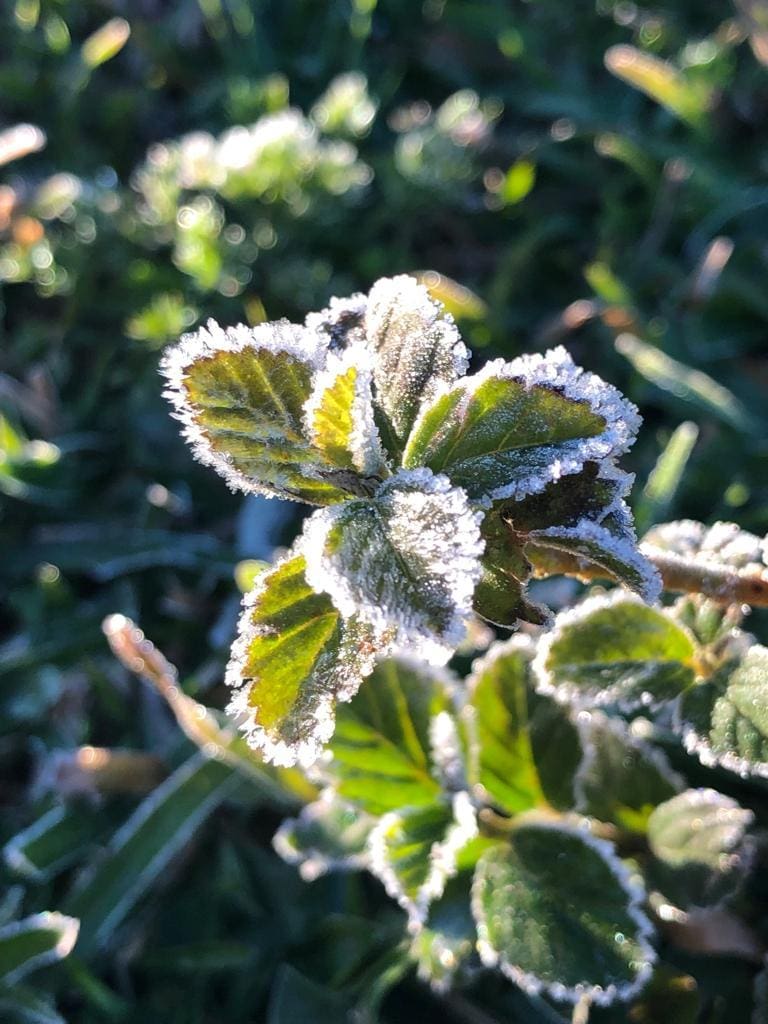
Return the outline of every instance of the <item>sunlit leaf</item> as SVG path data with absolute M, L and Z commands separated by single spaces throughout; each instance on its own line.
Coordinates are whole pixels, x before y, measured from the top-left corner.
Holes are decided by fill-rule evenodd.
M 260 577 L 255 588 L 244 598 L 242 615 L 226 679 L 235 692 L 228 710 L 236 716 L 249 742 L 261 751 L 265 759 L 279 765 L 308 764 L 314 761 L 333 732 L 335 702 L 349 700 L 373 665 L 373 659 L 381 646 L 372 627 L 353 618 L 344 619 L 326 594 L 314 592 L 306 580 L 307 563 L 304 554 L 289 555 Z
M 179 344 L 166 352 L 161 368 L 169 384 L 165 392 L 183 426 L 183 434 L 198 459 L 218 471 L 233 489 L 299 499 L 318 504 L 342 500 L 347 495 L 321 475 L 332 470 L 305 438 L 304 405 L 310 397 L 313 374 L 322 367 L 325 349 L 319 336 L 287 322 L 223 329 L 211 320 L 205 328 L 184 336 Z
M 336 728 L 329 749 L 331 756 L 325 767 L 339 795 L 372 814 L 382 814 L 389 810 L 433 804 L 439 798 L 441 786 L 435 777 L 431 738 L 431 723 L 438 715 L 452 711 L 452 680 L 444 673 L 426 665 L 398 658 L 391 658 L 380 662 L 352 701 L 339 707 Z
M 465 372 L 468 364 L 468 354 L 451 317 L 444 314 L 440 305 L 431 299 L 426 288 L 409 275 L 377 281 L 369 293 L 365 319 L 367 340 L 375 355 L 374 381 L 376 389 L 376 400 L 390 427 L 397 449 L 401 450 L 422 405 L 434 398 L 441 386 L 452 383 Z
M 516 637 L 506 643 L 494 645 L 486 655 L 474 663 L 472 673 L 468 680 L 468 702 L 463 714 L 475 747 L 475 773 L 484 799 L 492 802 L 505 812 L 512 814 L 547 804 L 536 769 L 528 725 L 528 659 Z
M 315 448 L 323 454 L 329 463 L 341 469 L 359 473 L 365 477 L 384 472 L 384 458 L 377 428 L 375 424 L 372 394 L 373 361 L 369 350 L 360 344 L 343 350 L 340 354 L 330 353 L 325 368 L 317 376 L 305 408 L 307 432 Z
M 619 591 L 607 598 L 597 597 L 588 599 L 576 607 L 557 616 L 552 631 L 543 638 L 533 663 L 537 686 L 542 692 L 555 695 L 558 699 L 593 705 L 616 704 L 625 709 L 647 707 L 675 697 L 692 684 L 694 677 L 694 645 L 690 635 L 661 610 L 648 607 L 632 596 Z
M 646 984 L 655 956 L 648 940 L 652 927 L 640 908 L 644 894 L 630 881 L 629 874 L 608 844 L 589 837 L 587 833 L 557 824 L 522 824 L 512 832 L 508 844 L 500 844 L 485 852 L 478 865 L 473 888 L 472 906 L 478 930 L 478 949 L 485 964 L 498 967 L 513 981 L 532 994 L 543 989 L 557 999 L 577 1001 L 583 994 L 599 1005 L 628 997 Z
M 601 379 L 576 367 L 564 349 L 557 348 L 544 355 L 523 356 L 508 364 L 500 360 L 488 363 L 479 374 L 463 379 L 446 389 L 422 411 L 409 438 L 404 457 L 404 466 L 426 465 L 436 472 L 445 472 L 455 484 L 462 486 L 473 500 L 488 501 L 506 498 L 520 499 L 543 490 L 550 482 L 582 470 L 585 464 L 617 456 L 630 446 L 639 422 L 635 408 Z
M 473 590 L 481 572 L 479 558 L 483 549 L 479 528 L 480 514 L 472 511 L 463 492 L 426 469 L 403 471 L 386 481 L 371 500 L 356 500 L 316 513 L 305 523 L 303 546 L 307 561 L 307 579 L 318 592 L 327 592 L 334 606 L 346 617 L 356 615 L 380 632 L 392 627 L 396 642 L 439 664 L 447 661 L 465 634 L 465 619 L 470 613 Z

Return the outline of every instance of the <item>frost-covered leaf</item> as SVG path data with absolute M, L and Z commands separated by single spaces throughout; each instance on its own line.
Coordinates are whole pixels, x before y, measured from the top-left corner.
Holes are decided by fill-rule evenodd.
M 424 922 L 429 904 L 442 895 L 447 879 L 456 873 L 458 854 L 477 834 L 477 823 L 474 809 L 467 793 L 459 792 L 450 800 L 443 799 L 428 805 L 404 808 L 384 814 L 370 834 L 368 846 L 371 872 L 383 882 L 388 894 L 407 911 L 411 928 L 417 928 Z
M 657 806 L 675 795 L 682 787 L 682 780 L 672 770 L 663 753 L 633 736 L 622 719 L 609 718 L 600 711 L 595 710 L 581 715 L 578 722 L 584 751 L 584 758 L 576 776 L 577 810 L 606 822 L 611 822 L 628 831 L 644 832 L 650 815 Z
M 377 404 L 386 418 L 396 450 L 393 455 L 401 451 L 420 408 L 434 398 L 442 385 L 451 384 L 465 373 L 468 365 L 468 353 L 452 320 L 430 296 L 427 289 L 410 276 L 403 275 L 377 281 L 370 290 L 365 317 L 365 327 L 368 344 L 375 354 L 374 378 Z
M 438 715 L 452 711 L 452 680 L 446 673 L 403 658 L 392 658 L 381 661 L 352 701 L 339 707 L 336 727 L 329 749 L 325 769 L 338 795 L 372 814 L 379 815 L 391 810 L 432 804 L 440 797 L 441 787 L 433 772 L 431 723 Z
M 533 666 L 537 687 L 541 692 L 554 695 L 560 700 L 591 705 L 617 705 L 625 710 L 651 706 L 675 697 L 693 683 L 694 676 L 693 661 L 695 652 L 692 637 L 661 610 L 649 607 L 632 595 L 618 591 L 608 597 L 591 597 L 576 607 L 557 616 L 552 630 L 542 638 Z
M 588 569 L 592 564 L 598 566 L 617 582 L 640 595 L 646 601 L 653 603 L 661 596 L 662 585 L 658 572 L 649 560 L 639 551 L 628 513 L 619 512 L 608 517 L 600 523 L 586 518 L 571 526 L 556 526 L 534 531 L 530 535 L 525 551 L 535 567 L 546 566 L 548 553 L 552 550 L 575 556 L 577 563 Z
M 481 525 L 481 533 L 485 548 L 481 561 L 482 574 L 475 588 L 473 599 L 473 606 L 476 613 L 488 621 L 500 626 L 511 628 L 520 619 L 537 624 L 545 623 L 549 616 L 547 610 L 528 600 L 525 595 L 525 585 L 531 573 L 531 566 L 524 554 L 522 545 L 496 511 L 491 511 L 485 517 Z
M 675 905 L 682 908 L 711 906 L 718 903 L 735 891 L 751 864 L 754 848 L 747 832 L 755 819 L 752 812 L 739 806 L 735 800 L 712 789 L 691 789 L 679 794 L 656 808 L 648 820 L 648 842 L 654 859 L 647 867 L 648 884 L 658 889 Z
M 312 392 L 305 406 L 306 431 L 313 445 L 333 466 L 368 477 L 383 472 L 384 458 L 374 416 L 372 389 L 373 360 L 369 350 L 360 344 L 338 353 L 330 353 L 324 368 L 315 378 Z
M 479 559 L 483 549 L 479 526 L 482 515 L 472 511 L 464 493 L 445 478 L 422 469 L 402 472 L 384 482 L 372 500 L 355 500 L 317 512 L 305 522 L 303 546 L 307 561 L 307 579 L 316 591 L 328 593 L 335 607 L 346 617 L 356 615 L 378 630 L 393 628 L 396 644 L 416 651 L 428 660 L 441 664 L 448 660 L 466 632 L 465 620 L 471 611 L 472 594 L 481 571 Z
M 285 819 L 272 840 L 274 848 L 286 862 L 297 865 L 304 881 L 311 881 L 330 871 L 340 869 L 359 869 L 367 866 L 366 844 L 375 820 L 363 811 L 336 798 L 332 791 L 328 790 L 316 801 L 305 806 L 297 818 Z
M 462 713 L 474 750 L 473 774 L 481 796 L 509 814 L 513 814 L 546 804 L 535 763 L 528 726 L 528 659 L 517 638 L 513 637 L 509 642 L 494 645 L 485 656 L 474 663 L 472 673 L 467 681 L 468 701 Z
M 719 765 L 744 776 L 753 775 L 768 778 L 768 648 L 753 644 L 738 663 L 725 666 L 706 681 L 685 692 L 680 701 L 676 724 L 688 751 L 695 754 L 706 766 Z
M 196 457 L 219 472 L 233 489 L 298 499 L 318 505 L 345 499 L 347 493 L 324 478 L 323 471 L 331 472 L 334 466 L 325 464 L 319 452 L 313 451 L 305 436 L 304 407 L 310 396 L 313 375 L 321 368 L 325 354 L 321 337 L 285 321 L 249 328 L 241 326 L 224 330 L 211 320 L 206 327 L 186 336 L 163 357 L 162 371 L 168 382 L 166 392 Z
M 559 703 L 549 696 L 535 692 L 531 685 L 528 695 L 530 741 L 541 787 L 549 803 L 559 810 L 572 809 L 575 804 L 575 778 L 583 757 L 582 740 L 568 707 Z
M 485 964 L 499 967 L 512 980 L 528 992 L 546 991 L 556 999 L 577 1001 L 584 994 L 598 1005 L 630 997 L 648 981 L 655 955 L 648 941 L 652 929 L 641 908 L 644 893 L 637 888 L 610 845 L 564 825 L 523 823 L 512 832 L 509 842 L 487 850 L 478 863 L 473 887 L 472 906 L 478 930 L 478 949 Z
M 765 569 L 768 564 L 768 546 L 765 539 L 743 530 L 735 524 L 721 521 L 709 526 L 693 520 L 678 520 L 653 527 L 643 538 L 644 543 L 670 554 L 676 555 L 687 561 L 695 561 L 706 565 L 727 567 L 746 572 L 757 572 Z
M 580 472 L 587 462 L 599 462 L 619 455 L 630 447 L 639 422 L 636 409 L 610 385 L 575 366 L 563 348 L 540 355 L 523 356 L 508 364 L 500 360 L 488 363 L 481 372 L 447 387 L 419 416 L 407 444 L 403 464 L 408 467 L 424 465 L 436 472 L 445 472 L 455 485 L 463 486 L 473 500 L 488 501 L 507 498 L 520 499 L 539 492 L 561 477 Z
M 363 677 L 370 671 L 381 644 L 372 628 L 353 617 L 344 619 L 325 593 L 316 593 L 307 581 L 305 555 L 290 554 L 261 576 L 252 592 L 246 596 L 226 680 L 235 691 L 228 710 L 236 716 L 249 742 L 262 751 L 265 759 L 279 765 L 312 764 L 333 732 L 335 702 L 349 700 L 356 692 Z
M 416 962 L 419 979 L 429 983 L 438 993 L 447 991 L 461 965 L 472 956 L 476 941 L 476 929 L 470 906 L 472 872 L 465 869 L 446 881 L 443 896 L 431 903 L 424 926 L 414 935 L 410 947 L 410 955 Z
M 634 478 L 620 470 L 609 459 L 603 463 L 587 462 L 581 471 L 557 479 L 551 482 L 542 490 L 518 500 L 508 500 L 496 504 L 502 517 L 515 535 L 526 536 L 536 530 L 542 530 L 552 527 L 572 527 L 585 517 L 600 522 L 627 495 Z
M 69 955 L 78 937 L 79 923 L 77 919 L 54 912 L 42 912 L 0 927 L 0 980 L 6 984 L 13 984 L 32 971 L 56 962 Z

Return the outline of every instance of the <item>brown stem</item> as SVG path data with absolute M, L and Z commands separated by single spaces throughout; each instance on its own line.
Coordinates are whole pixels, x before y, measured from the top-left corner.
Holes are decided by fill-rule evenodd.
M 700 594 L 722 604 L 743 604 L 755 607 L 768 607 L 768 572 L 745 573 L 725 566 L 710 565 L 688 560 L 661 550 L 649 544 L 642 544 L 641 551 L 660 573 L 665 591 Z M 546 565 L 542 561 L 539 568 L 546 575 L 560 574 L 573 576 L 586 581 L 611 578 L 611 573 L 594 563 L 587 563 L 567 552 L 548 549 L 546 555 Z

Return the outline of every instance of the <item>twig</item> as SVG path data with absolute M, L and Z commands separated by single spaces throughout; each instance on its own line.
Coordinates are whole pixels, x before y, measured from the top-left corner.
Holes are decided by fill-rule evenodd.
M 755 607 L 768 607 L 768 571 L 747 573 L 727 567 L 684 559 L 648 544 L 642 544 L 641 551 L 659 571 L 665 590 L 671 592 L 700 594 L 720 604 L 743 604 Z M 594 563 L 588 563 L 566 552 L 549 549 L 546 555 L 546 563 L 539 566 L 545 575 L 563 574 L 576 577 L 586 582 L 598 579 L 611 579 L 611 573 Z

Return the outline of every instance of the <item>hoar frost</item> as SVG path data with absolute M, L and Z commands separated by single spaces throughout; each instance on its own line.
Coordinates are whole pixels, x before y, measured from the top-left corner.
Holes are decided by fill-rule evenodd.
M 639 421 L 636 410 L 613 387 L 575 366 L 564 349 L 492 363 L 468 377 L 468 352 L 451 317 L 413 277 L 401 276 L 376 282 L 368 294 L 331 299 L 328 307 L 297 326 L 286 321 L 224 329 L 212 322 L 183 338 L 162 359 L 169 400 L 197 459 L 217 470 L 232 488 L 318 505 L 286 560 L 264 575 L 246 601 L 226 680 L 235 690 L 231 706 L 250 742 L 271 761 L 310 764 L 332 733 L 335 702 L 351 698 L 377 656 L 397 646 L 441 665 L 463 640 L 486 556 L 480 525 L 500 498 L 514 521 L 515 501 L 547 490 L 572 475 L 597 469 L 597 480 L 625 480 L 615 461 L 632 443 Z M 584 543 L 587 558 L 607 564 L 613 577 L 647 594 L 653 592 L 653 573 L 637 551 L 622 484 L 600 512 L 568 507 L 560 527 L 551 518 L 534 542 Z

